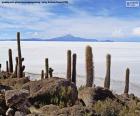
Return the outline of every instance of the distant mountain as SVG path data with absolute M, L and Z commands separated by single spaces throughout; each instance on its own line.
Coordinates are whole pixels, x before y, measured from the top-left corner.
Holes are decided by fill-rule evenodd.
M 73 42 L 71 41 L 78 42 L 114 42 L 111 40 L 102 40 L 92 39 L 88 39 L 72 36 L 74 35 L 65 35 L 65 36 L 53 38 L 51 39 L 45 39 L 35 38 L 23 39 L 20 41 L 67 41 L 65 42 L 70 41 Z M 0 41 L 16 41 L 16 39 L 6 39 L 4 40 L 5 39 L 1 40 Z
M 46 40 L 49 41 L 75 41 L 88 42 L 97 42 L 99 40 L 93 39 L 86 39 L 78 37 L 77 37 L 70 35 L 65 35 L 65 36 L 53 38 L 51 39 Z

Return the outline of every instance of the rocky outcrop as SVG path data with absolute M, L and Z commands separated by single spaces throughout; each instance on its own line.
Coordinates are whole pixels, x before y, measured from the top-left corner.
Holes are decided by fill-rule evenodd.
M 100 116 L 91 108 L 78 105 L 73 105 L 75 106 L 69 107 L 61 108 L 55 105 L 46 105 L 39 109 L 39 113 L 36 112 L 35 114 L 35 112 L 31 114 L 27 115 L 30 116 Z
M 5 113 L 8 108 L 6 105 L 5 101 L 5 97 L 4 94 L 0 93 L 0 115 L 5 115 Z
M 115 97 L 111 91 L 107 89 L 100 87 L 93 88 L 91 87 L 87 87 L 83 88 L 82 90 L 80 90 L 78 94 L 78 98 L 82 100 L 86 105 L 87 106 L 92 106 L 96 101 L 101 100 L 106 100 L 104 99 L 109 98 L 114 99 Z
M 21 89 L 22 86 L 26 83 L 30 81 L 29 78 L 25 77 L 23 78 L 14 78 L 4 79 L 0 79 L 0 83 L 2 83 L 2 85 L 9 86 L 10 86 L 15 89 Z
M 27 97 L 29 96 L 29 91 L 27 90 L 9 90 L 5 92 L 5 96 L 6 104 L 9 108 L 13 109 L 13 107 L 16 111 L 20 111 L 25 114 L 28 114 L 29 112 L 28 108 L 29 104 Z
M 25 84 L 23 87 L 23 89 L 26 89 L 30 91 L 30 95 L 29 100 L 32 104 L 37 106 L 39 107 L 43 105 L 47 105 L 52 104 L 58 105 L 63 107 L 65 106 L 69 106 L 74 105 L 78 97 L 78 93 L 76 85 L 72 83 L 65 79 L 56 77 L 51 78 L 37 81 L 30 82 Z

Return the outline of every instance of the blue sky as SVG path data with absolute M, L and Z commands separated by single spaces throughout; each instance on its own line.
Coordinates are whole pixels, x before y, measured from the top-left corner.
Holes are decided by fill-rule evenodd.
M 107 39 L 112 38 L 116 39 L 121 38 L 140 38 L 140 7 L 134 8 L 126 8 L 126 0 L 68 0 L 69 4 L 29 4 L 4 4 L 0 3 L 0 39 L 12 39 L 16 38 L 16 32 L 21 32 L 22 38 L 42 38 L 46 39 L 65 35 L 70 34 L 76 36 L 85 38 L 102 39 Z M 30 0 L 25 0 L 28 1 Z M 61 1 L 63 0 L 58 0 Z

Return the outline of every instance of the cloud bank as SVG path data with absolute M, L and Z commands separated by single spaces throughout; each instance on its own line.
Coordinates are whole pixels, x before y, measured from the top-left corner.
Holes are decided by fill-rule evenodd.
M 102 39 L 115 38 L 113 39 L 122 38 L 139 37 L 140 35 L 140 17 L 139 19 L 140 12 L 139 14 L 140 9 L 130 9 L 125 7 L 125 2 L 118 0 L 118 2 L 110 0 L 107 1 L 109 2 L 102 2 L 106 0 L 95 0 L 91 1 L 87 0 L 79 1 L 81 0 L 69 0 L 69 4 L 34 4 L 30 5 L 20 4 L 4 4 L 0 3 L 0 36 L 1 34 L 0 39 L 11 39 L 16 37 L 16 32 L 19 31 L 22 33 L 22 37 L 25 38 L 42 38 L 47 39 L 68 34 L 70 34 L 81 37 L 93 39 L 98 38 L 98 39 Z M 130 13 L 133 12 L 132 16 L 128 13 Z

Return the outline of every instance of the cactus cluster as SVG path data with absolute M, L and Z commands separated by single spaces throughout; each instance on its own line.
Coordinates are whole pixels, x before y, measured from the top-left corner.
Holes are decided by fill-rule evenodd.
M 68 81 L 72 82 L 76 84 L 76 66 L 77 54 L 75 53 L 73 53 L 73 56 L 71 50 L 68 50 L 67 53 L 67 75 L 66 76 Z
M 9 58 L 6 62 L 6 72 L 10 74 L 14 74 L 15 77 L 21 78 L 25 76 L 24 69 L 25 71 L 25 66 L 23 64 L 24 58 L 22 57 L 20 41 L 20 32 L 17 32 L 17 46 L 18 56 L 15 58 L 16 62 L 15 67 L 15 71 L 13 68 L 13 62 L 12 49 L 9 49 L 8 52 L 8 58 Z M 93 56 L 92 47 L 87 45 L 85 54 L 86 70 L 86 87 L 93 87 L 95 77 L 94 76 L 94 67 Z M 75 53 L 72 54 L 71 50 L 68 50 L 67 53 L 67 76 L 66 74 L 67 80 L 71 81 L 76 84 L 76 68 L 77 58 L 77 54 Z M 109 54 L 107 54 L 106 59 L 106 73 L 104 83 L 104 88 L 110 89 L 110 85 L 111 67 L 111 55 Z M 49 68 L 49 59 L 47 58 L 45 58 L 45 70 L 42 70 L 41 73 L 41 79 L 52 77 L 53 77 L 53 70 L 50 66 Z M 129 79 L 130 71 L 128 67 L 126 70 L 125 84 L 124 93 L 124 94 L 128 94 L 129 90 Z M 0 63 L 0 65 L 0 73 L 2 67 Z

